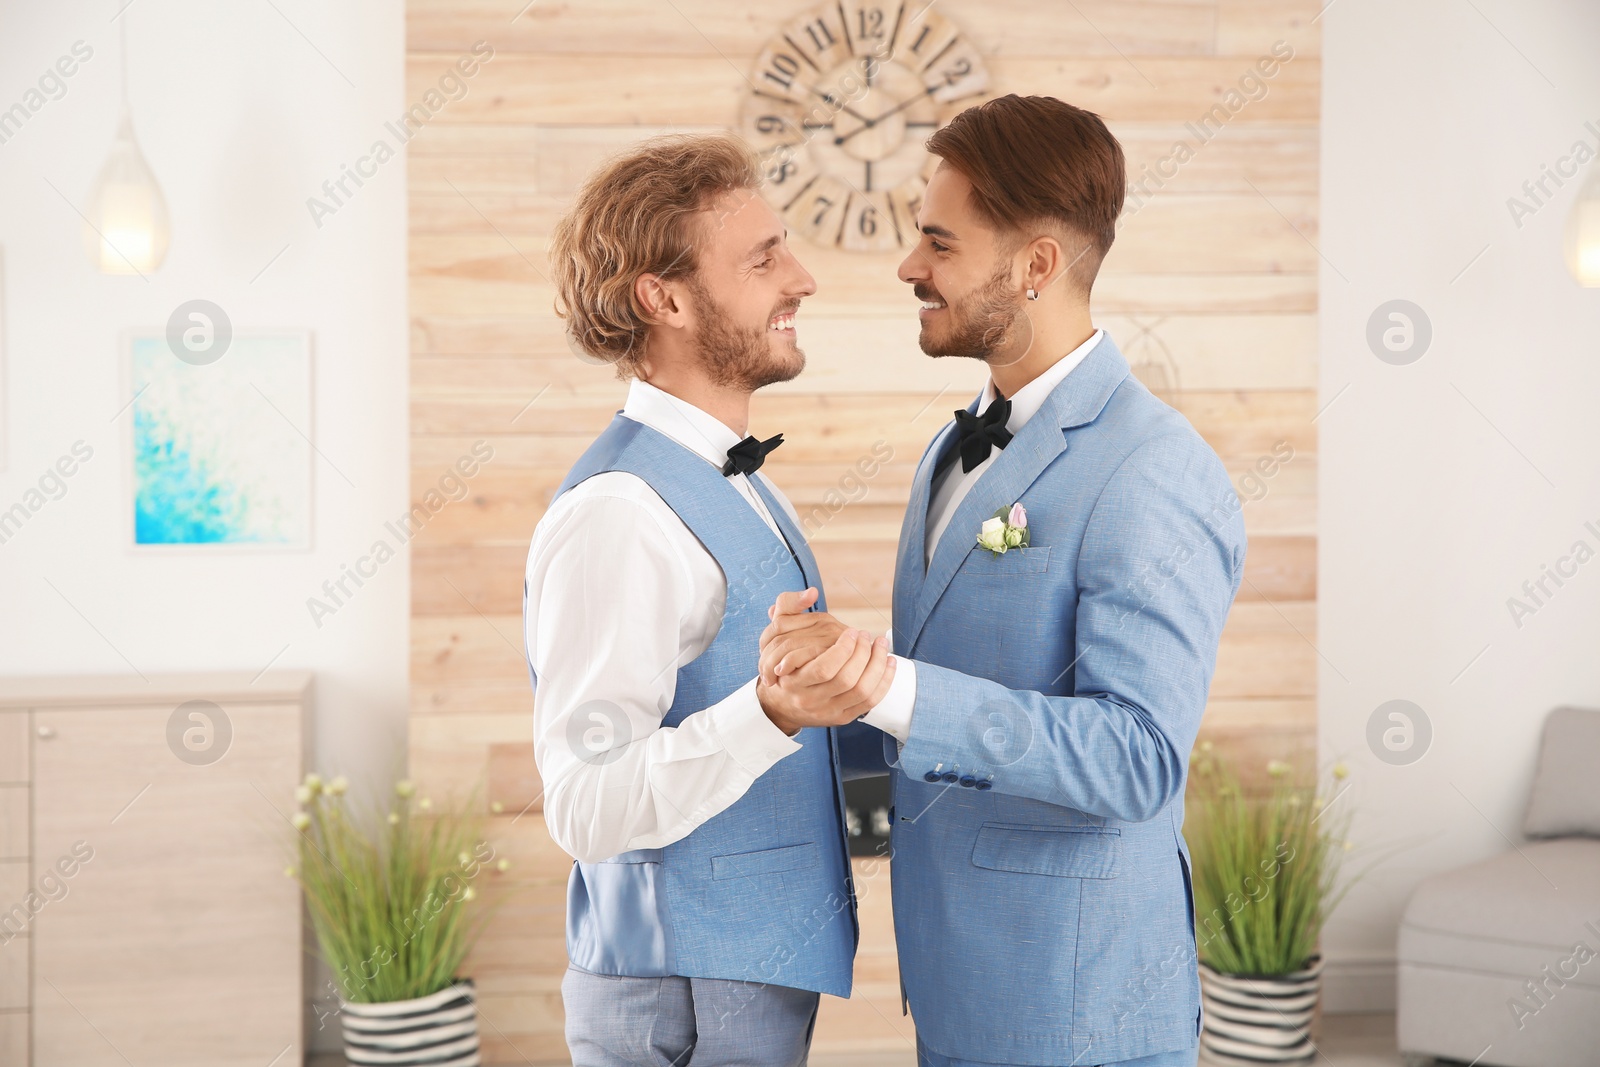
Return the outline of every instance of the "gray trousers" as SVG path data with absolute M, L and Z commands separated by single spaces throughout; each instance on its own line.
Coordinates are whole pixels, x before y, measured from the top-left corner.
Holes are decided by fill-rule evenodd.
M 643 978 L 599 975 L 569 964 L 561 986 L 566 1016 L 565 1035 L 575 1067 L 805 1067 L 820 999 L 818 993 L 759 983 L 680 977 Z

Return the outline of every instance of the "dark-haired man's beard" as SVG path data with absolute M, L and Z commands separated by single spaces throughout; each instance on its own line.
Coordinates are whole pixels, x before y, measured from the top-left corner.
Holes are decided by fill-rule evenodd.
M 695 299 L 695 307 L 700 320 L 696 341 L 698 355 L 712 382 L 719 386 L 753 392 L 765 386 L 791 380 L 799 375 L 805 364 L 804 352 L 795 343 L 783 338 L 771 338 L 770 322 L 759 327 L 741 327 L 697 280 L 691 279 L 687 284 Z
M 1022 316 L 1021 304 L 1013 288 L 1009 263 L 1002 263 L 988 281 L 976 292 L 964 300 L 959 308 L 946 300 L 947 322 L 937 326 L 923 324 L 919 339 L 921 349 L 930 357 L 958 357 L 985 360 L 995 351 L 1007 345 L 1015 335 L 1017 322 Z M 945 298 L 919 283 L 913 289 L 918 299 Z

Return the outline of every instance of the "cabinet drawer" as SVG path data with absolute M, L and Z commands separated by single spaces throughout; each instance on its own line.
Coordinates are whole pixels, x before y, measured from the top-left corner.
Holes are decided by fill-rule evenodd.
M 4 935 L 0 933 L 0 1011 L 11 1009 L 26 1009 L 29 1004 L 29 938 L 17 937 L 6 940 Z M 0 1059 L 2 1063 L 10 1064 L 21 1062 L 8 1059 Z
M 301 893 L 283 873 L 289 828 L 285 820 L 303 771 L 299 708 L 233 703 L 208 711 L 226 748 L 214 763 L 199 765 L 182 758 L 168 741 L 175 705 L 47 709 L 34 712 L 33 726 L 49 732 L 33 737 L 33 883 L 43 894 L 67 887 L 67 898 L 44 906 L 33 922 L 32 1054 L 39 1065 L 126 1066 L 94 1028 L 101 1030 L 133 1064 L 167 1067 L 260 1067 L 286 1048 L 276 1067 L 298 1059 L 303 1025 Z
M 0 1063 L 22 1065 L 29 1063 L 29 1050 L 30 1016 L 23 1012 L 0 1012 Z
M 0 711 L 0 782 L 25 782 L 29 780 L 28 711 Z
M 25 932 L 32 925 L 32 914 L 27 906 L 28 881 L 29 869 L 27 861 L 0 861 L 0 941 Z
M 0 859 L 26 859 L 29 854 L 29 788 L 26 784 L 13 785 L 0 785 Z

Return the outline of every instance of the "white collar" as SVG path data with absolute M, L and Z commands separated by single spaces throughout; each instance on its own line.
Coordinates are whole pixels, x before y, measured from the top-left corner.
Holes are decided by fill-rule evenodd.
M 1067 375 L 1089 354 L 1102 338 L 1104 331 L 1097 328 L 1087 340 L 1021 388 L 1011 399 L 1011 408 L 1006 428 L 1014 434 L 1019 433 L 1028 420 L 1041 408 L 1048 397 Z M 978 409 L 980 415 L 997 396 L 992 376 L 986 384 Z
M 731 428 L 707 412 L 641 379 L 631 381 L 622 414 L 626 417 L 659 431 L 720 469 L 727 462 L 727 450 L 742 440 Z

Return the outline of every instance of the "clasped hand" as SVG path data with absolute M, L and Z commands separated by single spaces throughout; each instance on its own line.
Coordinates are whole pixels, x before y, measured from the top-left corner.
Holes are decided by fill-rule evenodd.
M 802 593 L 783 592 L 769 611 L 770 624 L 760 636 L 760 670 L 756 692 L 769 719 L 791 737 L 802 727 L 844 725 L 864 715 L 885 698 L 897 668 L 886 638 L 848 628 L 831 614 L 807 610 L 817 601 L 817 589 L 809 588 Z

